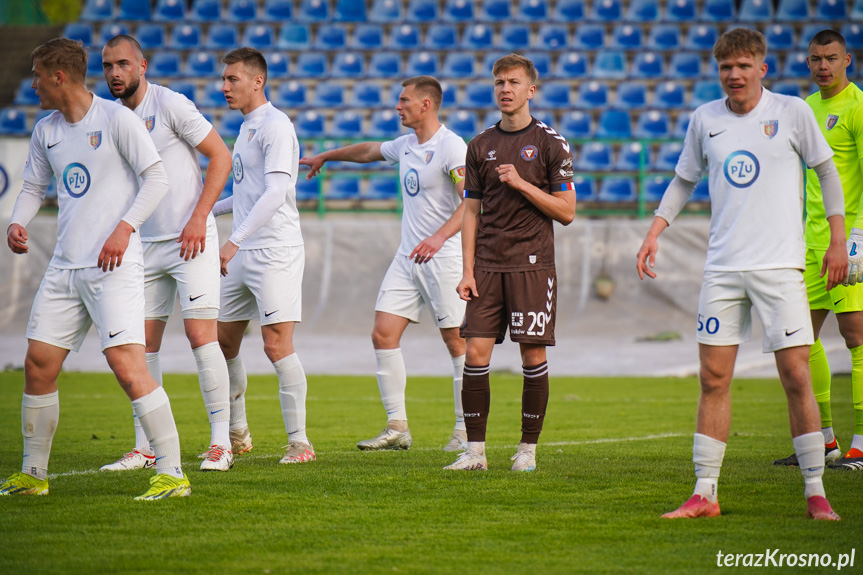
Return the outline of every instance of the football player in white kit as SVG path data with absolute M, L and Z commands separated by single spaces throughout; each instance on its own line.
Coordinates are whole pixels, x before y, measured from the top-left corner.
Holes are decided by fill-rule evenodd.
M 227 365 L 218 344 L 217 323 L 219 304 L 219 266 L 217 229 L 211 211 L 223 188 L 231 169 L 231 155 L 218 133 L 185 96 L 146 80 L 147 63 L 137 41 L 129 36 L 121 35 L 109 39 L 102 51 L 103 72 L 111 93 L 142 120 L 157 148 L 169 179 L 170 192 L 151 217 L 141 226 L 140 234 L 144 249 L 146 320 L 146 358 L 148 369 L 160 386 L 162 381 L 159 353 L 166 324 L 179 292 L 185 330 L 196 361 L 201 391 L 211 427 L 211 440 L 200 469 L 226 471 L 233 466 L 229 429 L 229 385 Z M 135 417 L 135 448 L 115 462 L 100 468 L 107 471 L 145 468 L 153 465 L 154 455 Z M 195 149 L 210 160 L 203 184 Z
M 847 274 L 843 192 L 832 158 L 833 153 L 818 128 L 813 113 L 803 100 L 772 93 L 762 87 L 761 80 L 767 72 L 765 38 L 757 31 L 738 27 L 723 34 L 713 49 L 725 98 L 702 105 L 693 113 L 674 178 L 660 204 L 653 223 L 637 255 L 637 272 L 652 278 L 660 233 L 673 222 L 704 173 L 708 170 L 712 211 L 707 258 L 698 311 L 696 339 L 699 343 L 701 391 L 692 453 L 697 481 L 693 496 L 676 510 L 663 515 L 664 519 L 720 516 L 716 490 L 730 426 L 730 387 L 739 343 L 749 341 L 752 307 L 764 326 L 763 351 L 774 353 L 779 375 L 787 397 L 793 443 L 803 476 L 808 517 L 821 520 L 839 520 L 826 499 L 822 479 L 825 463 L 819 413 L 811 387 L 808 359 L 813 337 L 803 272 L 805 265 L 802 210 L 804 177 L 801 160 L 814 169 L 822 186 L 824 207 L 831 229 L 831 244 L 823 260 L 822 274 L 828 274 L 828 290 L 842 282 Z
M 222 280 L 218 335 L 230 373 L 231 431 L 247 450 L 252 447 L 245 411 L 246 375 L 239 354 L 244 333 L 251 319 L 260 319 L 265 353 L 279 376 L 279 397 L 289 444 L 280 463 L 287 464 L 315 461 L 316 455 L 306 433 L 306 407 L 307 383 L 304 371 L 293 346 L 294 323 L 301 321 L 301 287 L 304 268 L 304 249 L 295 192 L 299 155 L 299 145 L 291 120 L 268 102 L 264 91 L 267 77 L 267 63 L 259 51 L 244 46 L 223 56 L 223 91 L 229 108 L 243 112 L 244 120 L 233 148 L 233 196 L 216 203 L 212 213 L 218 215 L 233 212 L 232 234 L 220 250 Z
M 442 90 L 437 80 L 429 76 L 419 76 L 405 80 L 396 108 L 404 125 L 415 131 L 388 142 L 363 142 L 301 159 L 299 163 L 310 166 L 309 179 L 317 175 L 326 161 L 349 161 L 363 163 L 385 160 L 399 166 L 399 176 L 403 191 L 403 214 L 401 243 L 382 283 L 377 300 L 372 340 L 377 360 L 377 380 L 388 420 L 387 425 L 377 437 L 357 443 L 360 450 L 408 449 L 412 443 L 405 406 L 406 371 L 399 340 L 409 323 L 419 323 L 422 308 L 428 304 L 452 359 L 456 424 L 451 438 L 444 448 L 445 452 L 466 450 L 467 440 L 461 397 L 462 381 L 465 357 L 465 342 L 458 329 L 464 315 L 465 304 L 454 290 L 461 278 L 462 255 L 460 233 L 463 216 L 463 194 L 466 146 L 464 140 L 441 124 L 438 114 L 442 99 Z
M 157 499 L 190 495 L 190 485 L 181 468 L 179 439 L 168 397 L 147 372 L 144 354 L 144 278 L 142 246 L 137 231 L 169 190 L 166 174 L 156 148 L 140 120 L 129 110 L 91 94 L 85 84 L 87 54 L 80 42 L 60 37 L 37 47 L 32 54 L 33 85 L 43 110 L 56 110 L 35 125 L 21 188 L 7 232 L 7 242 L 13 253 L 28 253 L 26 226 L 38 211 L 52 176 L 56 177 L 59 207 L 57 243 L 32 307 L 26 334 L 29 341 L 25 364 L 25 385 L 22 403 L 23 467 L 0 487 L 0 494 L 48 494 L 47 470 L 52 440 L 59 420 L 58 376 L 69 350 L 78 350 L 91 324 L 95 324 L 107 362 L 130 399 L 155 455 L 156 475 L 150 479 L 150 489 L 136 499 Z

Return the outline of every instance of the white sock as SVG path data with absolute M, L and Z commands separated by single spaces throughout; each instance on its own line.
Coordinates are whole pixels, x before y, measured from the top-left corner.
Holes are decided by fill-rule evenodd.
M 178 478 L 182 478 L 180 447 L 178 434 L 167 394 L 161 386 L 152 392 L 132 401 L 133 408 L 140 421 L 155 454 L 156 471 L 160 474 L 168 474 Z
M 387 420 L 407 420 L 405 400 L 406 378 L 406 371 L 402 354 L 400 348 L 395 349 L 375 350 L 377 366 L 376 375 L 382 401 L 387 413 Z
M 159 386 L 163 385 L 162 373 L 160 363 L 159 351 L 151 353 L 145 353 L 146 366 L 149 373 Z
M 454 370 L 453 388 L 454 394 L 454 400 L 456 420 L 455 427 L 456 430 L 466 430 L 463 413 L 462 396 L 462 385 L 465 360 L 465 354 L 457 357 L 451 357 Z
M 49 394 L 41 395 L 33 395 L 23 394 L 22 401 L 22 421 L 23 451 L 22 472 L 42 480 L 46 480 L 52 441 L 59 419 L 59 396 L 57 391 Z
M 198 371 L 200 388 L 211 427 L 211 444 L 230 448 L 229 429 L 230 415 L 229 392 L 230 387 L 228 369 L 220 348 L 218 342 L 212 342 L 193 349 Z
M 820 432 L 814 432 L 797 436 L 792 439 L 801 472 L 804 478 L 804 497 L 808 499 L 813 496 L 825 496 L 822 479 L 825 463 L 823 436 Z
M 832 442 L 835 438 L 834 432 L 832 427 L 828 427 L 820 429 L 824 439 L 824 444 L 826 445 Z
M 310 443 L 306 434 L 306 410 L 307 382 L 305 374 L 297 354 L 294 353 L 273 363 L 279 382 L 279 396 L 285 427 L 291 443 L 296 442 Z
M 245 394 L 247 387 L 247 375 L 240 355 L 232 359 L 226 360 L 229 377 L 230 428 L 232 430 L 243 429 L 249 427 L 246 419 L 245 400 Z
M 863 451 L 863 435 L 855 434 L 852 439 L 851 447 L 860 451 Z
M 481 442 L 467 442 L 468 447 L 467 450 L 476 455 L 485 456 L 485 441 Z
M 695 474 L 697 478 L 694 494 L 700 495 L 712 502 L 717 502 L 718 480 L 725 451 L 726 444 L 706 435 L 695 433 L 693 447 L 693 461 L 695 465 Z
M 142 427 L 133 409 L 133 416 L 135 431 L 135 449 L 140 452 L 147 455 L 152 455 L 153 452 Z M 146 366 L 149 373 L 159 386 L 163 385 L 162 373 L 160 363 L 159 351 L 152 353 L 145 353 Z

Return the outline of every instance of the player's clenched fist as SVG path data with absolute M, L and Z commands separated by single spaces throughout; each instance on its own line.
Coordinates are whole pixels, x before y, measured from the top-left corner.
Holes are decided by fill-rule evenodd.
M 520 189 L 520 185 L 523 181 L 513 164 L 503 164 L 495 168 L 499 176 L 501 182 L 507 183 L 511 188 Z
M 9 226 L 7 233 L 7 243 L 12 252 L 18 254 L 28 253 L 29 249 L 26 244 L 28 237 L 26 230 L 23 226 L 14 223 Z

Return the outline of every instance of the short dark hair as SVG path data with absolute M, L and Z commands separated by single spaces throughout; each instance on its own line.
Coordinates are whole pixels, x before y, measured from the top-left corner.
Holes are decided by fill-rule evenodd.
M 259 74 L 263 76 L 264 84 L 266 84 L 267 78 L 267 64 L 262 52 L 250 47 L 241 47 L 227 53 L 220 61 L 228 65 L 242 62 L 247 70 L 254 76 Z
M 414 86 L 417 91 L 423 95 L 429 97 L 436 109 L 440 109 L 442 102 L 442 88 L 438 80 L 432 76 L 424 75 L 408 78 L 402 82 L 401 87 Z
M 72 79 L 83 83 L 86 77 L 88 55 L 81 41 L 67 38 L 55 38 L 37 47 L 31 54 L 31 65 L 39 64 L 52 73 L 57 70 L 62 70 Z
M 843 50 L 847 51 L 846 42 L 844 36 L 835 30 L 829 29 L 818 31 L 809 42 L 809 47 L 814 45 L 819 46 L 825 46 L 835 42 L 836 43 L 840 44 Z
M 123 42 L 129 43 L 136 52 L 140 59 L 144 59 L 143 51 L 138 41 L 134 37 L 124 34 L 120 34 L 111 38 L 105 43 L 105 47 L 113 48 Z
M 538 72 L 531 60 L 515 53 L 502 57 L 494 63 L 492 71 L 493 76 L 497 76 L 500 72 L 514 68 L 523 68 L 533 84 L 538 80 Z
M 763 34 L 756 30 L 742 27 L 729 30 L 722 34 L 716 42 L 713 49 L 714 57 L 717 62 L 738 55 L 744 55 L 762 59 L 766 58 L 767 48 L 766 40 Z

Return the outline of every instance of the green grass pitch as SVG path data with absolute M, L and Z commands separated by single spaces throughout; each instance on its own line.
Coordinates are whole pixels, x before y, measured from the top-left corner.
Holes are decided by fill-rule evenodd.
M 759 553 L 778 548 L 781 553 L 856 554 L 855 573 L 863 563 L 863 473 L 826 470 L 827 494 L 843 521 L 836 523 L 807 521 L 799 470 L 771 466 L 772 460 L 792 453 L 783 392 L 776 380 L 736 380 L 733 384 L 733 421 L 719 493 L 723 518 L 669 521 L 659 517 L 688 499 L 694 484 L 691 449 L 698 384 L 694 379 L 552 378 L 549 408 L 538 452 L 536 473 L 511 473 L 509 459 L 519 438 L 521 377 L 493 373 L 488 442 L 489 472 L 446 472 L 440 469 L 455 457 L 439 450 L 452 432 L 452 387 L 448 378 L 409 378 L 407 405 L 415 447 L 406 452 L 360 453 L 354 444 L 379 432 L 385 418 L 373 377 L 309 377 L 308 430 L 319 457 L 317 462 L 293 466 L 278 465 L 286 439 L 278 403 L 276 376 L 250 377 L 246 408 L 256 448 L 226 473 L 200 473 L 196 455 L 205 449 L 210 435 L 195 376 L 168 375 L 165 381 L 181 437 L 184 465 L 193 485 L 192 497 L 154 502 L 132 500 L 145 490 L 150 472 L 102 473 L 95 471 L 133 446 L 131 405 L 109 374 L 63 373 L 60 381 L 61 418 L 53 446 L 48 497 L 0 497 L 0 573 L 206 573 L 210 574 L 339 573 L 709 573 L 717 571 L 717 553 Z M 4 477 L 19 469 L 21 456 L 20 407 L 23 373 L 0 373 L 0 472 Z M 850 380 L 838 377 L 834 385 L 834 425 L 844 448 L 850 440 L 852 418 Z

